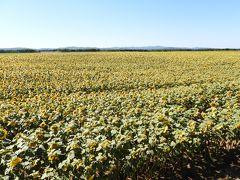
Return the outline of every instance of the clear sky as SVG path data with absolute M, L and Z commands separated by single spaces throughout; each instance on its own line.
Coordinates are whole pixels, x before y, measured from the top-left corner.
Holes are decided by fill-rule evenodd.
M 27 47 L 32 48 L 53 47 L 76 46 L 100 47 L 123 46 L 143 46 L 156 45 L 186 47 L 199 47 L 240 48 L 240 0 L 0 0 L 0 48 L 7 47 Z

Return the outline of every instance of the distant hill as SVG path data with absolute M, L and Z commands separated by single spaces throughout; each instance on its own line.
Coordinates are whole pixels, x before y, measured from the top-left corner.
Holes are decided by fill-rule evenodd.
M 143 46 L 141 47 L 116 47 L 104 48 L 101 49 L 105 50 L 160 50 L 175 49 L 186 49 L 184 48 L 173 47 L 157 46 Z

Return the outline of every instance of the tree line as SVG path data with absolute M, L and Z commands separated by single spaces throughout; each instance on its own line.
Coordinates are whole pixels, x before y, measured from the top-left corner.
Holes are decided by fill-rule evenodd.
M 129 51 L 148 52 L 152 52 L 152 51 L 156 52 L 177 51 L 239 51 L 240 49 L 230 49 L 232 48 L 216 49 L 209 48 L 193 49 L 189 48 L 189 49 L 180 48 L 166 49 L 153 49 L 155 50 L 147 49 L 131 49 L 127 48 L 115 49 L 110 49 L 92 48 L 87 48 L 73 49 L 63 48 L 60 48 L 56 49 L 46 49 L 42 50 L 32 49 L 13 49 L 15 50 L 9 49 L 0 49 L 0 53 L 31 53 L 50 52 L 92 52 L 105 51 L 116 52 Z

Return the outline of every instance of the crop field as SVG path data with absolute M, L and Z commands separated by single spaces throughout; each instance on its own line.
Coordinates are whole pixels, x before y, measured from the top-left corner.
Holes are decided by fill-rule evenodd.
M 240 128 L 240 51 L 221 51 L 203 52 L 98 52 L 64 53 L 3 54 L 0 55 L 0 179 L 90 179 L 133 179 L 148 178 L 159 179 L 164 176 L 169 177 L 168 172 L 176 172 L 178 168 L 193 166 L 192 162 L 211 164 L 217 163 L 225 151 L 239 150 Z

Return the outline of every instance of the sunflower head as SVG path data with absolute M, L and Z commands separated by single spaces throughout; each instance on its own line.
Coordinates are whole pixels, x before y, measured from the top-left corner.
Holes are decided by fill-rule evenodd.
M 57 143 L 53 143 L 49 145 L 49 149 L 52 150 L 53 149 L 57 149 L 59 145 Z
M 60 126 L 57 124 L 53 124 L 50 128 L 51 131 L 55 133 L 56 133 L 60 130 Z
M 36 141 L 33 141 L 29 142 L 28 146 L 31 148 L 35 148 L 37 144 L 37 142 Z
M 236 129 L 240 129 L 240 121 L 237 125 L 236 123 L 236 127 L 235 125 Z
M 43 122 L 39 125 L 41 128 L 44 128 L 48 125 L 44 122 Z
M 3 129 L 0 128 L 0 140 L 2 140 L 6 139 L 7 135 L 7 130 Z
M 16 166 L 20 163 L 22 162 L 22 158 L 18 157 L 15 158 L 10 161 L 10 167 L 14 168 Z
M 49 155 L 48 158 L 49 161 L 55 161 L 59 160 L 59 159 L 58 155 Z

